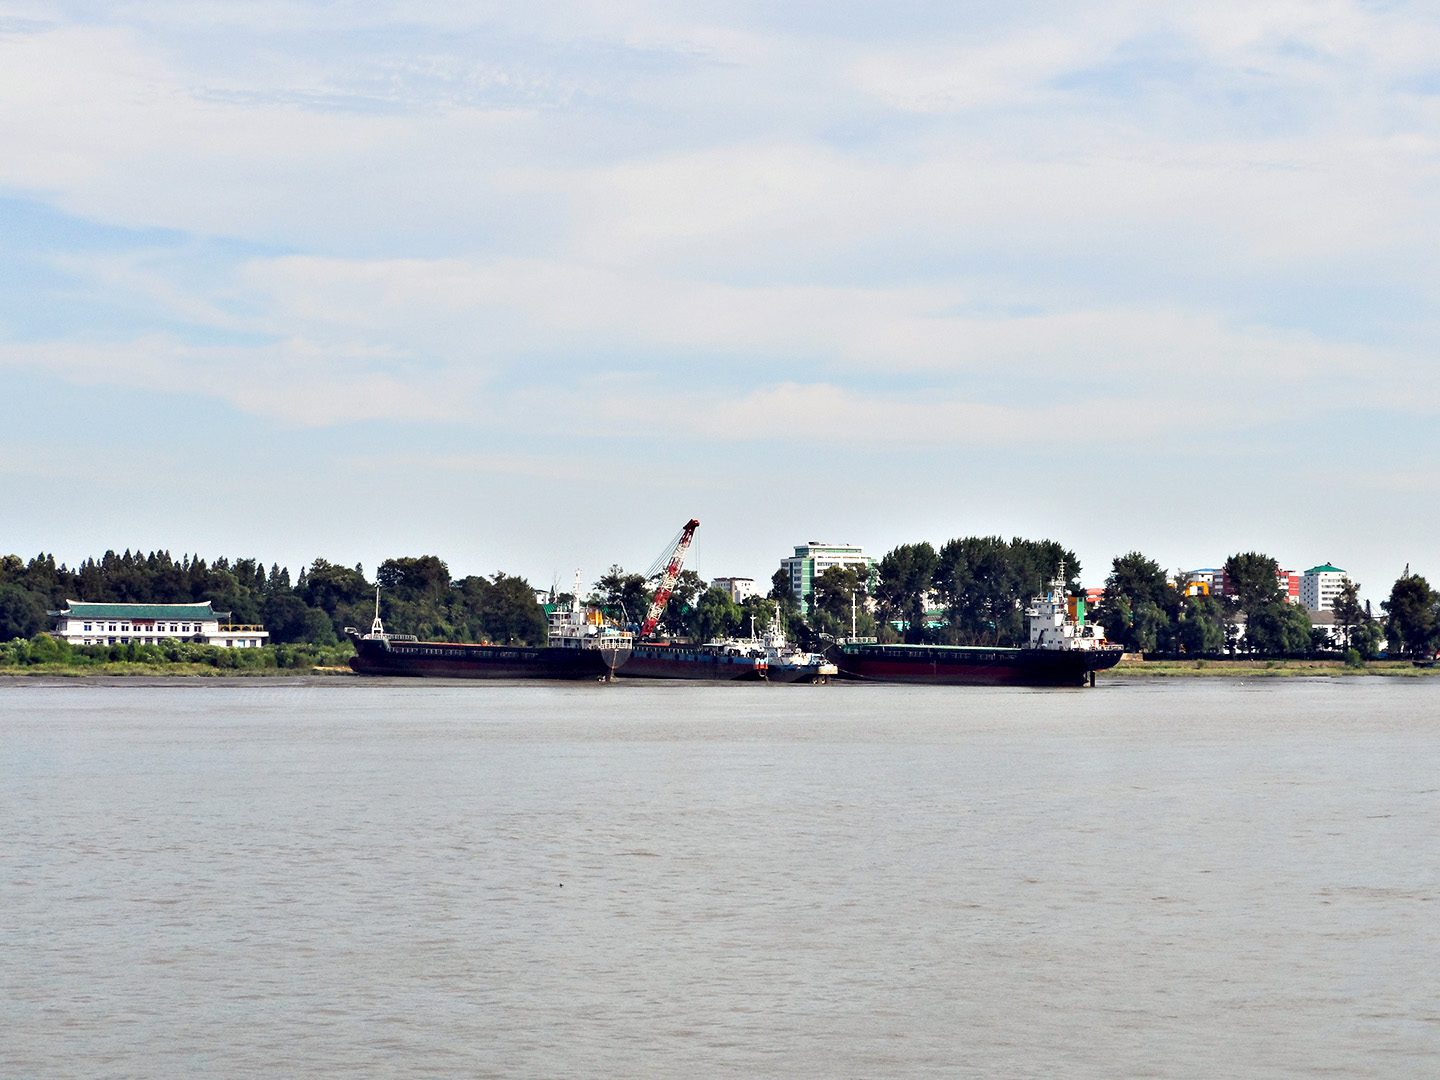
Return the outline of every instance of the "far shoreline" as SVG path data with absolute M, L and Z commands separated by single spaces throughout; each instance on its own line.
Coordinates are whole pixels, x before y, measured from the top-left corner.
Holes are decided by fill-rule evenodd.
M 39 665 L 0 668 L 0 683 L 44 680 L 55 685 L 96 680 L 144 685 L 199 683 L 209 685 L 301 680 L 314 684 L 333 683 L 371 684 L 377 680 L 360 676 L 343 666 L 239 669 L 223 669 L 203 664 L 166 664 L 113 662 L 94 666 Z M 1253 659 L 1146 660 L 1129 655 L 1113 668 L 1097 673 L 1100 683 L 1112 678 L 1121 680 L 1245 678 L 1422 678 L 1440 676 L 1440 667 L 1422 668 L 1407 660 L 1378 660 L 1351 667 L 1339 660 L 1273 660 Z M 448 680 L 470 683 L 478 680 Z
M 1407 660 L 1374 660 L 1351 667 L 1341 660 L 1282 660 L 1248 659 L 1145 660 L 1136 657 L 1127 656 L 1117 665 L 1100 675 L 1127 678 L 1252 678 L 1293 677 L 1342 678 L 1366 676 L 1412 678 L 1440 675 L 1440 668 L 1422 668 Z

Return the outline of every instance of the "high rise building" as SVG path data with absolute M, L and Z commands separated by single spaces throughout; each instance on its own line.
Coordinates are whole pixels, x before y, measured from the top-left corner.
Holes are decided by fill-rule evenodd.
M 1333 610 L 1334 602 L 1346 577 L 1346 572 L 1328 563 L 1308 569 L 1302 577 L 1300 585 L 1300 602 L 1312 612 Z
M 839 566 L 855 567 L 867 580 L 873 573 L 877 560 L 866 555 L 860 546 L 845 544 L 830 544 L 812 540 L 805 544 L 796 546 L 794 556 L 782 560 L 781 568 L 788 575 L 791 589 L 800 603 L 802 613 L 809 615 L 809 605 L 815 580 L 829 568 Z

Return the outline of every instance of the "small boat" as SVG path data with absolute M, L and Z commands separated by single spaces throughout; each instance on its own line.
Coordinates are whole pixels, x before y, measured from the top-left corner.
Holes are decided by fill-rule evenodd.
M 808 651 L 791 642 L 785 637 L 781 613 L 777 605 L 774 621 L 763 637 L 756 637 L 752 623 L 751 637 L 747 639 L 732 639 L 734 647 L 748 649 L 753 655 L 762 656 L 766 659 L 766 679 L 773 683 L 823 683 L 838 674 L 838 667 L 822 653 Z

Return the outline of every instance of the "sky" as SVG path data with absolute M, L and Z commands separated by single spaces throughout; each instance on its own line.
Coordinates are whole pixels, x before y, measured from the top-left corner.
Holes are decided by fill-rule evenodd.
M 505 570 L 543 587 L 615 565 L 644 571 L 691 515 L 702 521 L 690 562 L 704 576 L 769 577 L 798 543 L 855 542 L 877 556 L 900 543 L 994 534 L 1058 540 L 1079 554 L 1086 584 L 1102 584 L 1113 557 L 1138 550 L 1173 572 L 1258 550 L 1297 570 L 1331 561 L 1378 603 L 1406 566 L 1440 580 L 1440 8 L 1404 0 L 1011 2 L 605 2 L 496 3 L 0 0 L 0 550 L 76 562 L 112 548 L 254 557 L 292 567 L 436 553 L 456 576 Z

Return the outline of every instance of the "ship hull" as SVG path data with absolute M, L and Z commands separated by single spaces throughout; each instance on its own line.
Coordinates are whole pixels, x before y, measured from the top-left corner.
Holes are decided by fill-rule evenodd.
M 351 669 L 362 675 L 488 679 L 600 679 L 609 677 L 628 660 L 629 649 L 599 649 L 486 645 L 445 642 L 408 641 L 404 642 L 378 640 L 351 636 L 357 654 L 349 661 Z
M 637 678 L 718 681 L 757 680 L 765 677 L 765 663 L 752 657 L 745 657 L 684 645 L 636 644 L 623 668 L 616 672 L 623 679 Z
M 843 644 L 834 646 L 826 654 L 838 666 L 840 678 L 879 682 L 955 685 L 1083 686 L 1092 680 L 1095 672 L 1115 666 L 1123 651 L 1117 648 L 1062 650 L 910 645 Z
M 837 674 L 836 666 L 830 663 L 818 664 L 788 664 L 771 661 L 768 666 L 766 677 L 769 682 L 781 684 L 794 683 L 824 683 Z

